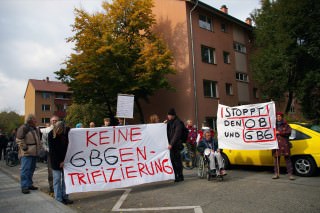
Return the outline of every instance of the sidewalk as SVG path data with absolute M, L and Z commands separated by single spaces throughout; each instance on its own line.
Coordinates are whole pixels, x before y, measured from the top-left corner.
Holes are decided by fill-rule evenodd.
M 20 213 L 20 212 L 31 213 L 41 213 L 45 212 L 50 213 L 73 213 L 77 212 L 65 205 L 61 203 L 56 201 L 51 197 L 47 194 L 43 192 L 45 187 L 37 184 L 36 175 L 34 177 L 35 186 L 39 186 L 42 191 L 38 190 L 33 191 L 29 194 L 22 194 L 19 181 L 19 169 L 20 165 L 13 167 L 7 167 L 3 159 L 0 163 L 0 206 L 1 212 Z M 37 168 L 35 173 L 40 170 L 45 168 L 45 164 L 37 163 L 38 168 Z

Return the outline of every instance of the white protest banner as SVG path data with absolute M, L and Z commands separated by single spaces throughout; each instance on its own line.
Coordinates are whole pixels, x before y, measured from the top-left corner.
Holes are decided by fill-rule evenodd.
M 267 102 L 269 103 L 264 103 L 231 107 L 219 104 L 217 114 L 217 127 L 219 148 L 223 149 L 246 150 L 257 150 L 278 149 L 278 144 L 276 134 L 275 121 L 276 123 L 275 107 L 274 102 Z
M 116 117 L 121 118 L 133 118 L 134 100 L 134 96 L 132 95 L 123 94 L 119 94 L 117 98 L 117 110 Z
M 64 165 L 64 170 L 66 189 L 66 193 L 109 190 L 108 189 L 127 187 L 135 185 L 159 181 L 174 179 L 174 173 L 170 158 L 166 129 L 166 124 L 158 124 L 136 125 L 90 128 L 75 128 L 70 130 L 69 135 L 69 143 Z

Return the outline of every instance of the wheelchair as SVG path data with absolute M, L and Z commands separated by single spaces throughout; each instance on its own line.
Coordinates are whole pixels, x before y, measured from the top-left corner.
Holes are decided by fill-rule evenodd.
M 211 179 L 216 179 L 219 181 L 223 181 L 223 178 L 225 176 L 220 174 L 220 170 L 217 161 L 217 157 L 215 161 L 217 170 L 216 170 L 215 174 L 212 174 L 210 171 L 210 161 L 209 156 L 211 153 L 211 149 L 207 148 L 206 148 L 201 156 L 200 156 L 198 164 L 198 177 L 202 179 L 205 177 L 206 177 L 208 181 L 213 180 Z

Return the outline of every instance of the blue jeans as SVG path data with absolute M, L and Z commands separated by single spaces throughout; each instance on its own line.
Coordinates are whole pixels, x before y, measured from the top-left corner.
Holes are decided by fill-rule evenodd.
M 36 157 L 34 156 L 25 156 L 21 157 L 21 168 L 20 172 L 21 188 L 23 189 L 27 189 L 33 185 L 33 179 L 32 181 L 33 176 L 36 166 Z
M 64 175 L 63 170 L 52 170 L 53 174 L 53 186 L 55 198 L 58 201 L 62 202 L 64 198 L 65 199 L 68 199 L 68 195 L 66 193 L 65 188 Z

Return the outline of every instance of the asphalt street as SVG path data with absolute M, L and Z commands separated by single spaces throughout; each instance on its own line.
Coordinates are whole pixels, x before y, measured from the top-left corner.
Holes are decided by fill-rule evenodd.
M 185 181 L 177 183 L 170 181 L 159 182 L 136 186 L 129 188 L 97 192 L 75 193 L 70 195 L 70 199 L 74 200 L 74 204 L 67 206 L 71 210 L 84 213 L 93 212 L 131 212 L 184 213 L 239 212 L 275 212 L 316 213 L 320 212 L 320 176 L 306 178 L 297 176 L 295 181 L 290 181 L 285 173 L 281 174 L 280 179 L 275 180 L 271 179 L 272 175 L 272 168 L 257 168 L 237 167 L 228 170 L 228 174 L 223 181 L 200 179 L 197 176 L 197 170 L 184 170 L 185 176 Z M 34 178 L 35 185 L 39 186 L 41 191 L 39 194 L 47 198 L 47 175 L 46 164 L 42 163 L 38 163 Z M 15 167 L 7 167 L 2 160 L 0 166 L 1 171 L 9 175 L 11 179 L 18 183 L 19 178 L 19 165 Z M 0 201 L 0 209 L 3 204 Z M 19 183 L 15 186 L 19 188 Z

